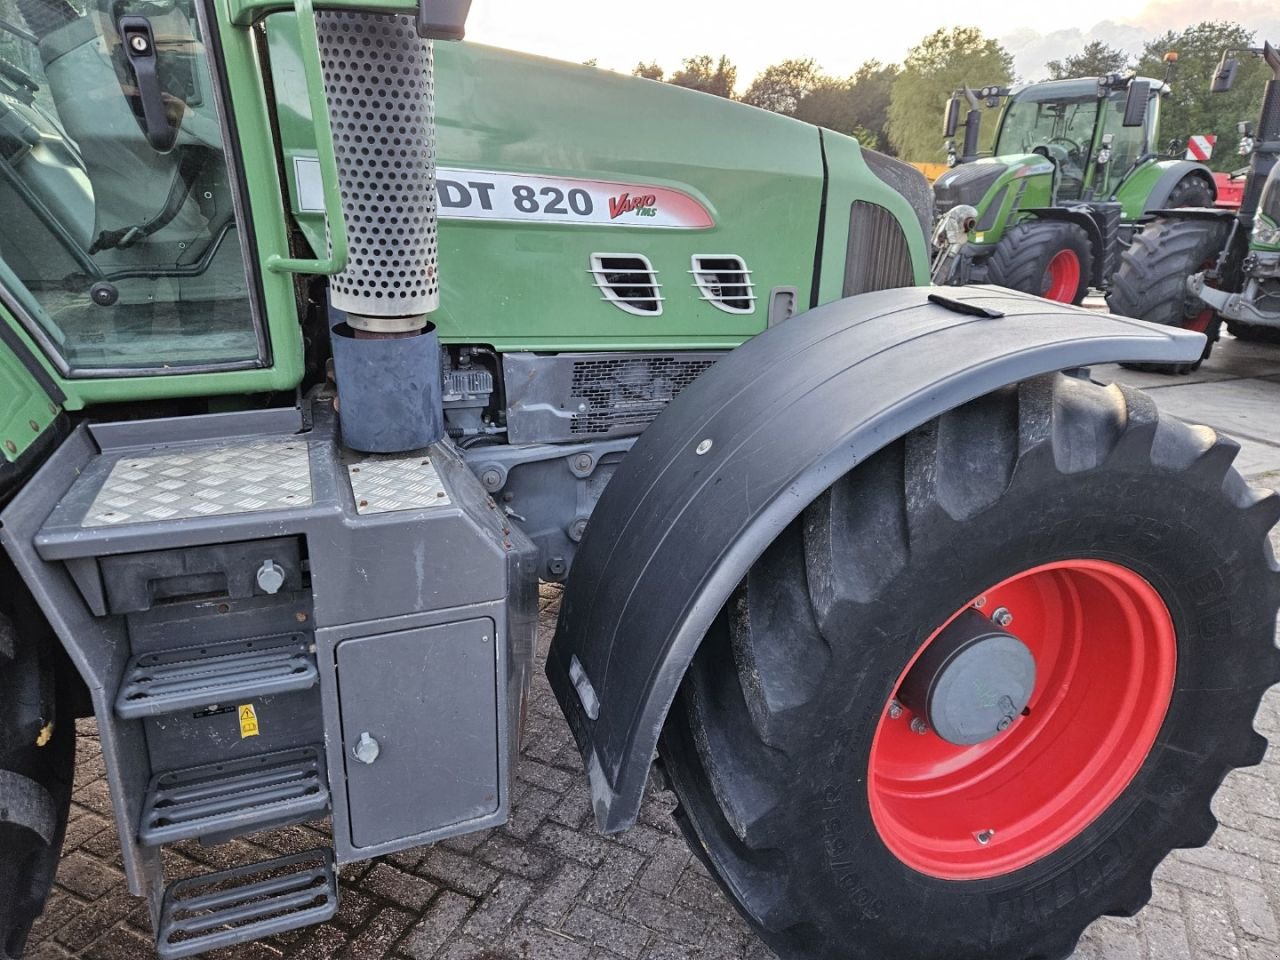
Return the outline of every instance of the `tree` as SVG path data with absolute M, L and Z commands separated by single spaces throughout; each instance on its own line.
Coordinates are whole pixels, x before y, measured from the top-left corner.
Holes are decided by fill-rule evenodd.
M 1235 125 L 1242 120 L 1258 121 L 1264 85 L 1269 73 L 1262 61 L 1245 53 L 1240 56 L 1240 67 L 1232 90 L 1224 94 L 1211 94 L 1210 84 L 1223 51 L 1228 48 L 1251 46 L 1254 34 L 1237 23 L 1204 21 L 1179 32 L 1169 32 L 1147 43 L 1138 64 L 1139 75 L 1161 78 L 1165 73 L 1164 55 L 1170 51 L 1177 51 L 1176 71 L 1171 80 L 1172 91 L 1163 101 L 1161 111 L 1161 142 L 1153 147 L 1162 151 L 1167 141 L 1174 138 L 1182 140 L 1191 135 L 1216 134 L 1217 141 L 1210 164 L 1214 169 L 1228 170 L 1244 165 L 1245 159 L 1235 153 L 1240 139 Z
M 673 73 L 669 80 L 672 84 L 730 99 L 733 99 L 737 78 L 737 68 L 726 56 L 722 56 L 716 61 L 708 54 L 683 59 L 683 68 Z
M 599 68 L 598 58 L 593 57 L 582 62 L 583 66 L 594 68 Z
M 965 83 L 972 87 L 1009 84 L 1013 76 L 1013 57 L 996 41 L 986 37 L 975 27 L 958 27 L 939 30 L 928 36 L 909 52 L 901 72 L 893 83 L 888 113 L 888 138 L 901 158 L 918 161 L 936 161 L 944 158 L 944 145 L 941 133 L 943 111 L 946 99 Z M 987 122 L 980 145 L 988 148 L 995 134 L 995 124 Z
M 790 59 L 768 67 L 754 79 L 743 96 L 743 102 L 784 115 L 794 116 L 801 102 L 826 80 L 813 59 Z
M 1125 51 L 1115 48 L 1100 40 L 1095 40 L 1086 44 L 1080 53 L 1068 56 L 1061 60 L 1051 60 L 1046 64 L 1050 78 L 1054 80 L 1103 76 L 1107 74 L 1124 71 L 1129 61 L 1129 56 Z
M 662 81 L 665 77 L 665 69 L 655 61 L 647 63 L 641 62 L 636 65 L 632 72 L 633 77 L 634 76 L 656 81 Z
M 898 72 L 898 67 L 871 60 L 863 64 L 853 76 L 843 79 L 820 77 L 815 87 L 802 97 L 793 114 L 797 118 L 839 132 L 854 136 L 865 146 L 875 149 L 884 149 L 889 146 L 885 130 L 891 89 Z

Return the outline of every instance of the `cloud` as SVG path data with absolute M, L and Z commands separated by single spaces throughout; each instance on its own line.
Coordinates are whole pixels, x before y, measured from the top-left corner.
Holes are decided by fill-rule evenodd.
M 1255 31 L 1258 40 L 1268 39 L 1280 43 L 1280 21 L 1272 0 L 1151 0 L 1143 8 L 1123 21 L 1104 20 L 1085 30 L 1070 28 L 1044 33 L 1025 28 L 1014 31 L 999 40 L 1013 54 L 1018 78 L 1026 80 L 1037 80 L 1046 78 L 1046 62 L 1076 53 L 1087 43 L 1098 40 L 1125 51 L 1136 59 L 1147 41 L 1170 30 L 1180 30 L 1192 24 L 1208 20 L 1236 21 Z

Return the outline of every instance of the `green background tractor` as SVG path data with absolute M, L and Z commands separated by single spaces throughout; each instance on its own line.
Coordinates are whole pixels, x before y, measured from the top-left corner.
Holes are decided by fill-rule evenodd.
M 1211 172 L 1202 164 L 1158 156 L 1160 101 L 1169 89 L 1161 80 L 1111 75 L 1099 78 L 1053 81 L 1014 87 L 962 91 L 967 103 L 964 144 L 959 155 L 952 140 L 948 153 L 953 167 L 933 184 L 940 221 L 935 236 L 934 282 L 943 283 L 990 282 L 1064 302 L 1079 303 L 1090 287 L 1106 289 L 1135 222 L 1153 209 L 1212 206 L 1216 193 Z M 991 108 L 1003 101 L 991 157 L 978 157 L 982 101 Z M 960 118 L 960 96 L 948 102 L 944 134 L 954 138 Z
M 1211 87 L 1215 94 L 1232 89 L 1240 52 L 1263 59 L 1274 75 L 1266 83 L 1261 115 L 1256 128 L 1251 157 L 1238 210 L 1162 211 L 1145 225 L 1123 257 L 1107 302 L 1114 313 L 1203 332 L 1208 337 L 1203 356 L 1207 358 L 1224 322 L 1233 335 L 1248 340 L 1280 343 L 1280 178 L 1276 161 L 1280 154 L 1280 55 L 1270 44 L 1244 51 L 1225 51 Z M 1167 372 L 1190 372 L 1199 362 L 1155 368 Z
M 932 195 L 919 172 L 828 130 L 674 87 L 461 42 L 466 0 L 181 0 L 177 2 L 0 0 L 6 35 L 24 47 L 0 72 L 0 959 L 20 958 L 52 883 L 69 811 L 77 719 L 93 717 L 128 890 L 144 900 L 163 960 L 238 946 L 335 917 L 339 867 L 502 826 L 510 818 L 532 672 L 543 667 L 578 746 L 597 828 L 613 834 L 635 825 L 655 761 L 680 800 L 676 819 L 695 853 L 756 931 L 786 960 L 1062 960 L 1094 919 L 1141 909 L 1156 865 L 1173 849 L 1207 842 L 1211 799 L 1229 769 L 1259 762 L 1267 745 L 1251 726 L 1263 692 L 1280 677 L 1273 632 L 1280 591 L 1265 545 L 1280 499 L 1252 489 L 1232 470 L 1233 442 L 1161 415 L 1143 394 L 1066 374 L 1094 362 L 1189 362 L 1204 349 L 1201 334 L 1115 318 L 999 288 L 926 287 Z M 241 836 L 316 821 L 318 847 L 255 863 Z M 555 637 L 543 659 L 534 642 L 540 581 L 564 582 Z M 175 879 L 168 847 L 225 843 L 213 872 Z

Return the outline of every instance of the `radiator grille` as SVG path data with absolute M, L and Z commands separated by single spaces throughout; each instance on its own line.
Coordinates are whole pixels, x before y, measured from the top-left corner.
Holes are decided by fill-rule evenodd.
M 646 426 L 677 396 L 715 362 L 710 359 L 691 359 L 668 355 L 576 361 L 573 368 L 571 392 L 586 407 L 573 418 L 571 431 L 573 435 L 633 432 Z
M 914 270 L 907 238 L 899 221 L 884 207 L 865 201 L 856 201 L 852 205 L 848 248 L 843 292 L 845 296 L 885 289 L 911 286 L 915 283 Z

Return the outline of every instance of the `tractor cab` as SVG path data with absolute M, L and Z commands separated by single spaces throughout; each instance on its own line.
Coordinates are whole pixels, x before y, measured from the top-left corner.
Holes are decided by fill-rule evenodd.
M 1124 80 L 1113 76 L 1090 80 L 1069 80 L 1030 85 L 1012 90 L 1000 117 L 994 147 L 995 157 L 1035 154 L 1050 160 L 1057 171 L 1055 197 L 1063 201 L 1110 195 L 1136 166 L 1157 140 L 1160 98 L 1169 91 L 1165 83 L 1137 79 Z M 1129 126 L 1124 123 L 1127 109 L 1132 114 L 1141 109 L 1140 122 Z M 1131 95 L 1138 98 L 1137 107 L 1130 106 Z

